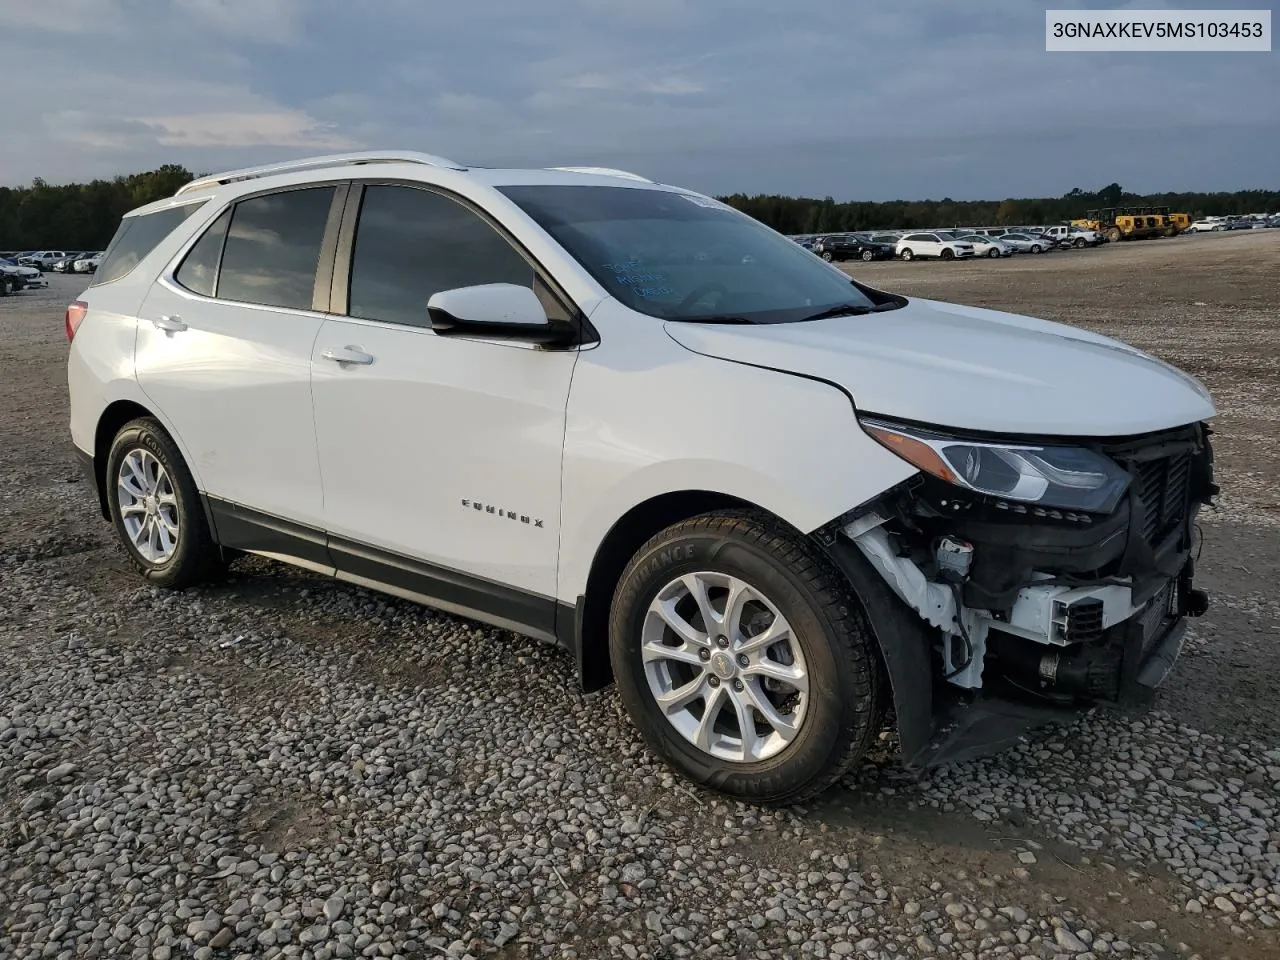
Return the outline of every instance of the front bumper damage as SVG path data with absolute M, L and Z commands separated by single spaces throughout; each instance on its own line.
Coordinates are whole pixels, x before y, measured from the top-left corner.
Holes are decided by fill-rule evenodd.
M 921 475 L 819 530 L 819 538 L 863 600 L 870 626 L 880 646 L 891 687 L 904 762 L 909 768 L 922 769 L 998 751 L 1038 725 L 1075 717 L 1084 706 L 1144 703 L 1169 674 L 1185 640 L 1188 619 L 1206 611 L 1208 596 L 1194 585 L 1195 518 L 1216 492 L 1208 427 L 1199 426 L 1095 445 L 1132 474 L 1125 500 L 1110 517 L 1091 517 L 1000 502 Z M 961 570 L 951 563 L 956 545 L 965 552 Z

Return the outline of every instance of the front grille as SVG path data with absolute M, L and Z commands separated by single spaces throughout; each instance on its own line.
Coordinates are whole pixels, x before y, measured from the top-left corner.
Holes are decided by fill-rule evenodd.
M 1135 462 L 1135 490 L 1143 508 L 1142 531 L 1144 539 L 1152 546 L 1158 545 L 1184 521 L 1188 511 L 1192 456 L 1191 452 L 1184 452 L 1161 458 Z

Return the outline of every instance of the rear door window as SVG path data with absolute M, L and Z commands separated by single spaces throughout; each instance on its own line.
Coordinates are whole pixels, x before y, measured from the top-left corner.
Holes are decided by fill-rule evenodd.
M 187 254 L 175 275 L 177 282 L 191 291 L 207 297 L 215 297 L 217 274 L 227 230 L 231 217 L 229 208 L 209 227 Z
M 103 258 L 90 285 L 96 286 L 119 279 L 130 272 L 163 240 L 207 201 L 196 202 L 153 212 L 124 218 L 103 255 Z
M 217 277 L 216 296 L 220 299 L 302 310 L 312 310 L 319 256 L 335 190 L 333 185 L 293 190 L 249 198 L 238 203 L 231 216 Z

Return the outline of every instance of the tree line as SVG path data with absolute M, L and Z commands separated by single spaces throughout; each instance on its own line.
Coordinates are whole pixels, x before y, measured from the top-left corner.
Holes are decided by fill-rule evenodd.
M 817 234 L 895 228 L 911 229 L 965 226 L 1050 224 L 1083 217 L 1089 209 L 1129 206 L 1161 206 L 1191 214 L 1194 218 L 1280 211 L 1280 191 L 1254 190 L 1209 193 L 1201 192 L 1134 194 L 1114 183 L 1095 192 L 1085 191 L 1078 187 L 1059 198 L 1036 198 L 975 201 L 938 200 L 873 202 L 865 201 L 837 202 L 830 197 L 821 199 L 780 196 L 735 194 L 718 198 L 785 234 Z
M 1113 183 L 1093 193 L 1076 188 L 1061 197 L 980 201 L 935 200 L 872 202 L 765 195 L 735 194 L 718 198 L 786 234 L 838 232 L 884 228 L 914 228 L 1052 223 L 1082 217 L 1088 209 L 1112 206 L 1167 206 L 1199 217 L 1271 212 L 1280 209 L 1280 191 L 1252 190 L 1211 193 L 1132 194 Z M 52 185 L 38 178 L 29 187 L 0 187 L 0 250 L 57 249 L 104 249 L 124 213 L 139 206 L 169 196 L 195 176 L 182 166 L 169 164 L 155 170 L 76 184 Z
M 0 250 L 56 249 L 77 250 L 101 250 L 106 246 L 126 212 L 144 204 L 170 196 L 181 186 L 194 178 L 192 173 L 178 165 L 165 165 L 156 170 L 83 183 L 52 185 L 38 178 L 28 187 L 0 187 Z

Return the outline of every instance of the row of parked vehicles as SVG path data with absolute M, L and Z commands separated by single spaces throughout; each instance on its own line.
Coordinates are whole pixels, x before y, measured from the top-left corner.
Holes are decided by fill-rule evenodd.
M 1280 228 L 1280 214 L 1262 215 L 1255 214 L 1250 216 L 1242 217 L 1210 217 L 1195 221 L 1188 228 L 1188 232 L 1216 232 L 1253 229 Z
M 961 228 L 957 229 L 871 233 L 864 232 L 793 237 L 795 241 L 827 261 L 904 259 L 966 259 L 976 257 L 1001 258 L 1020 253 L 1040 254 L 1059 249 L 1077 249 L 1106 243 L 1106 238 L 1096 231 L 1072 226 L 1049 226 Z
M 12 260 L 22 266 L 34 268 L 41 272 L 78 273 L 94 273 L 102 258 L 102 251 L 33 250 L 20 252 L 0 252 L 0 259 Z

